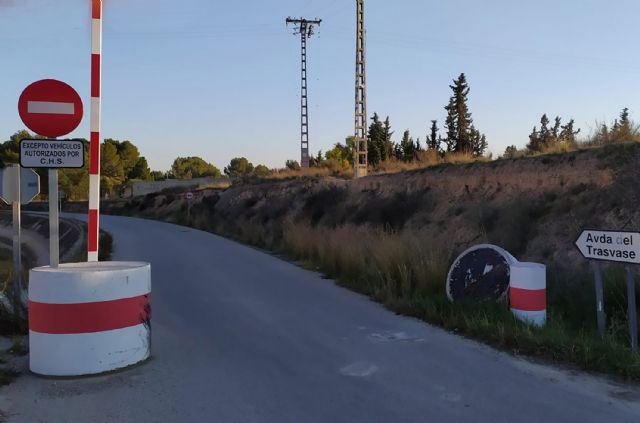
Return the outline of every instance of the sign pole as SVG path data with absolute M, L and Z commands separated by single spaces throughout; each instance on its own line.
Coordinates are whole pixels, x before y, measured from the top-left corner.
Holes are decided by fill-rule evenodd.
M 55 268 L 59 267 L 59 215 L 57 198 L 58 198 L 58 169 L 49 169 L 48 173 L 49 181 L 49 204 L 50 246 L 50 267 Z
M 13 291 L 14 315 L 19 319 L 21 312 L 20 308 L 21 304 L 21 287 L 22 283 L 21 278 L 22 273 L 21 246 L 21 180 L 21 170 L 19 165 L 14 165 L 15 175 L 15 190 L 17 198 L 15 198 L 12 205 L 13 211 Z
M 637 319 L 636 300 L 636 296 L 634 274 L 634 270 L 632 266 L 628 266 L 627 269 L 628 313 L 631 347 L 634 353 L 638 352 L 638 336 Z
M 601 338 L 605 338 L 605 324 L 604 301 L 604 295 L 602 275 L 602 271 L 601 266 L 599 262 L 593 261 L 592 264 L 594 272 L 595 278 L 596 299 L 597 309 L 597 320 L 598 332 Z

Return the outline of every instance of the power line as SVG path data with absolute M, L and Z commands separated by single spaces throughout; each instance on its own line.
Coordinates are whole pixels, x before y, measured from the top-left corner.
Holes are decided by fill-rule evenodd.
M 296 19 L 290 17 L 286 19 L 287 26 L 291 24 L 295 25 L 294 35 L 300 35 L 301 41 L 301 131 L 301 165 L 304 169 L 309 167 L 309 130 L 307 80 L 307 39 L 314 34 L 315 25 L 320 25 L 322 21 L 321 19 L 310 20 L 302 18 Z
M 358 178 L 367 176 L 368 166 L 367 111 L 366 104 L 366 52 L 365 37 L 364 12 L 364 0 L 356 0 L 357 4 L 357 28 L 356 33 L 357 37 L 356 48 L 356 69 L 355 92 L 355 155 L 354 159 L 355 177 Z

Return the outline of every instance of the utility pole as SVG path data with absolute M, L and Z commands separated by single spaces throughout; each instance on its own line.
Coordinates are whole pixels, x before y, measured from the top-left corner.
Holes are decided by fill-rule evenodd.
M 302 18 L 296 19 L 290 17 L 286 19 L 286 25 L 292 24 L 296 25 L 294 35 L 300 35 L 301 39 L 301 77 L 302 81 L 301 86 L 301 168 L 309 168 L 309 131 L 307 81 L 307 39 L 314 34 L 314 26 L 321 24 L 322 20 L 318 19 L 310 20 Z
M 368 168 L 368 146 L 367 123 L 366 92 L 366 55 L 364 13 L 364 0 L 356 0 L 357 6 L 357 32 L 356 55 L 356 72 L 355 95 L 355 155 L 354 159 L 355 177 L 359 178 L 367 176 Z

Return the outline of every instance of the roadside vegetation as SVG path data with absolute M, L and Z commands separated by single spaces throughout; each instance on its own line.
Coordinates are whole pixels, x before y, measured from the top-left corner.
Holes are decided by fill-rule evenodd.
M 210 231 L 287 257 L 381 303 L 394 311 L 418 318 L 517 355 L 536 357 L 586 370 L 611 374 L 625 380 L 640 381 L 640 356 L 630 352 L 626 316 L 626 292 L 623 266 L 605 266 L 607 336 L 603 341 L 596 335 L 594 281 L 587 261 L 578 255 L 572 243 L 584 227 L 636 227 L 640 221 L 637 205 L 640 198 L 636 182 L 640 176 L 640 143 L 624 143 L 580 151 L 497 161 L 449 164 L 347 182 L 338 178 L 310 177 L 274 181 L 264 180 L 241 182 L 224 191 L 198 191 L 187 219 L 186 203 L 179 193 L 160 193 L 104 205 L 104 212 L 159 219 Z M 473 305 L 451 304 L 445 294 L 446 273 L 454 257 L 469 246 L 487 242 L 501 245 L 521 260 L 540 262 L 548 265 L 548 325 L 540 330 L 513 319 L 507 304 L 488 303 Z M 553 178 L 544 174 L 553 168 Z

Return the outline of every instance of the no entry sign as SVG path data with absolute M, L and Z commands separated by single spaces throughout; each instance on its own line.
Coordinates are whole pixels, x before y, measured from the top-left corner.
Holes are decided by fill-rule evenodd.
M 53 138 L 65 135 L 73 131 L 80 124 L 83 114 L 83 107 L 81 99 L 77 92 L 69 85 L 58 80 L 46 79 L 31 84 L 23 91 L 19 99 L 18 107 L 20 117 L 27 127 L 39 135 Z

